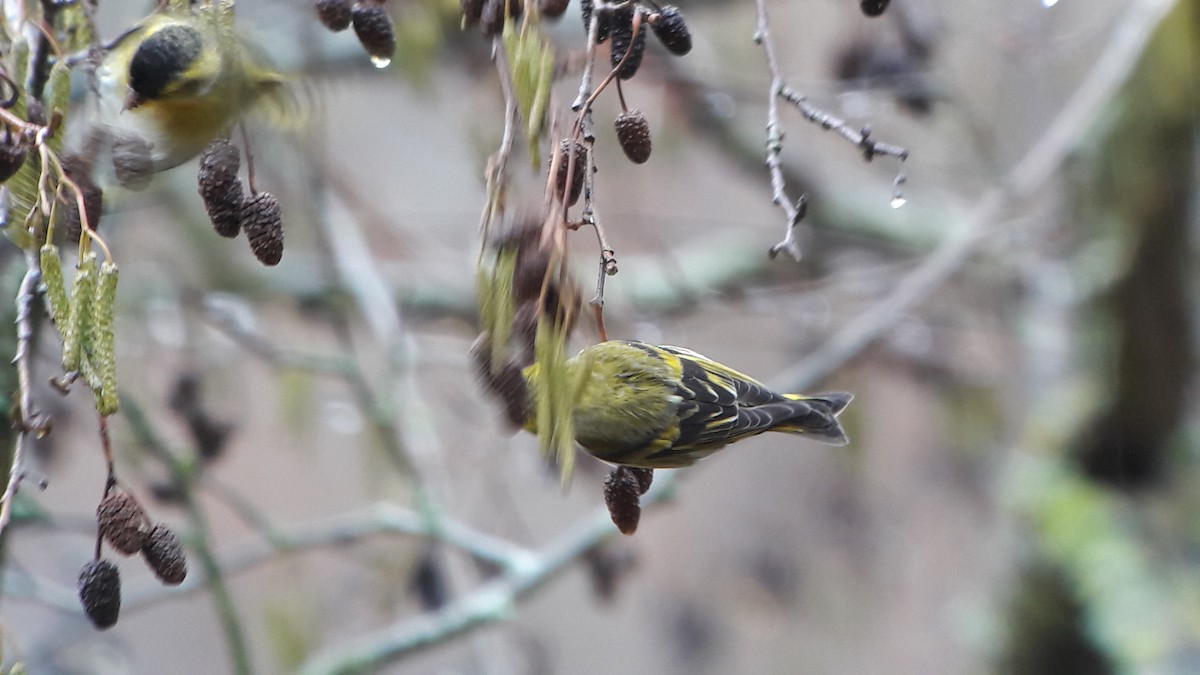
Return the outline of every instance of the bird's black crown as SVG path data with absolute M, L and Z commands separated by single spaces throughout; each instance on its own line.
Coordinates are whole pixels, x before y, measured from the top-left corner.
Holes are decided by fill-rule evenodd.
M 199 58 L 202 48 L 202 37 L 195 29 L 182 25 L 169 25 L 148 36 L 139 46 L 130 62 L 129 73 L 130 88 L 142 99 L 154 99 L 162 96 L 166 87 L 180 77 Z

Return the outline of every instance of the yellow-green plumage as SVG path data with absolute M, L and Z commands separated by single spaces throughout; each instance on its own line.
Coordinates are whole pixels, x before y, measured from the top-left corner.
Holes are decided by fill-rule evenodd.
M 213 139 L 228 134 L 231 127 L 265 96 L 282 93 L 284 80 L 260 50 L 234 33 L 231 10 L 217 4 L 199 9 L 150 15 L 115 41 L 99 71 L 107 117 L 106 123 L 117 139 L 132 135 L 149 143 L 154 171 L 161 171 L 183 163 L 200 153 Z
M 634 341 L 607 341 L 587 348 L 567 362 L 568 370 L 590 366 L 590 374 L 572 414 L 576 441 L 597 458 L 616 464 L 649 468 L 670 468 L 688 466 L 730 443 L 768 431 L 802 434 L 826 443 L 842 446 L 848 441 L 836 418 L 853 397 L 846 392 L 809 396 L 775 393 L 758 381 L 687 349 L 668 346 L 656 346 Z M 540 368 L 536 363 L 523 372 L 535 396 Z M 536 432 L 536 420 L 531 412 L 524 428 Z

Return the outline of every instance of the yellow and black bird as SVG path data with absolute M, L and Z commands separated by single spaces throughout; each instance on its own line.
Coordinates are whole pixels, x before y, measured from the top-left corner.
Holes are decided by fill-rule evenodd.
M 829 393 L 810 396 L 776 393 L 756 380 L 690 350 L 671 346 L 657 346 L 635 341 L 607 341 L 588 347 L 567 362 L 567 372 L 573 377 L 582 368 L 588 369 L 572 412 L 575 440 L 593 456 L 613 464 L 646 468 L 671 468 L 688 466 L 734 442 L 769 431 L 800 434 L 828 444 L 845 445 L 848 441 L 836 417 L 854 397 L 848 393 Z M 536 397 L 541 368 L 535 363 L 524 370 L 525 380 Z M 533 400 L 524 428 L 537 434 L 536 404 Z
M 275 70 L 262 50 L 247 40 L 235 28 L 231 2 L 218 2 L 150 15 L 115 40 L 98 71 L 101 87 L 103 122 L 115 143 L 130 139 L 145 149 L 153 173 L 180 165 L 200 153 L 214 139 L 225 135 L 249 110 L 271 98 L 286 106 L 284 76 Z

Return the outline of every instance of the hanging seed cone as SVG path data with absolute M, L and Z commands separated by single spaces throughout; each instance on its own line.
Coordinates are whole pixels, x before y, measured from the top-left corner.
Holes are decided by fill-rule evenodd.
M 480 20 L 484 3 L 484 0 L 460 0 L 460 9 L 462 14 L 464 27 L 469 27 L 478 24 Z
M 573 146 L 575 156 L 573 170 L 570 176 L 570 189 L 566 201 L 568 206 L 572 206 L 578 202 L 582 192 L 587 165 L 588 149 L 584 144 L 568 139 L 560 141 L 558 166 L 556 177 L 556 194 L 561 196 L 566 189 L 568 174 L 570 152 Z
M 89 226 L 95 231 L 98 227 L 103 207 L 103 190 L 89 181 L 85 183 L 77 181 L 83 197 L 84 209 Z M 78 205 L 72 193 L 68 192 L 64 212 L 64 218 L 67 225 L 67 235 L 69 242 L 78 242 L 82 233 L 83 223 L 79 215 Z
M 97 508 L 97 521 L 100 534 L 115 550 L 125 555 L 131 555 L 140 551 L 146 534 L 147 520 L 145 513 L 140 505 L 132 495 L 114 489 L 101 501 Z
M 6 181 L 16 173 L 23 164 L 27 156 L 27 149 L 24 144 L 19 142 L 18 137 L 6 132 L 6 139 L 0 143 L 0 183 Z
M 663 5 L 658 13 L 658 19 L 650 25 L 654 33 L 661 43 L 672 53 L 679 56 L 689 53 L 692 48 L 692 41 L 690 32 L 683 17 L 678 8 L 672 5 Z
M 600 13 L 598 21 L 596 43 L 600 44 L 606 41 L 610 37 L 612 22 L 612 14 L 608 13 Z M 590 29 L 590 25 L 593 14 L 595 10 L 594 5 L 594 0 L 580 0 L 581 13 L 585 35 Z
M 242 183 L 238 176 L 240 165 L 240 154 L 236 146 L 221 138 L 210 144 L 201 156 L 198 178 L 199 191 L 210 219 L 216 232 L 224 237 L 231 238 L 236 237 L 240 230 L 244 196 Z
M 242 212 L 241 224 L 247 235 L 251 248 L 255 255 L 264 265 L 271 266 L 277 265 L 281 260 L 283 252 L 283 238 L 281 208 L 277 198 L 269 192 L 261 192 L 245 202 Z
M 639 495 L 644 495 L 651 487 L 653 480 L 653 469 L 643 468 L 625 467 L 626 471 L 630 473 L 638 483 L 638 491 Z
M 634 9 L 627 8 L 613 12 L 611 22 L 611 37 L 612 41 L 610 56 L 612 67 L 616 68 L 620 64 L 617 74 L 620 79 L 625 80 L 631 79 L 636 73 L 641 63 L 645 47 L 646 21 L 642 19 L 636 37 L 633 33 L 632 26 Z M 641 12 L 640 7 L 637 11 Z
M 315 7 L 319 19 L 324 26 L 334 32 L 341 32 L 351 25 L 351 5 L 349 0 L 317 0 Z
M 376 4 L 366 4 L 359 2 L 354 5 L 351 11 L 353 28 L 360 42 L 366 51 L 374 60 L 391 60 L 396 47 L 396 41 L 394 27 L 391 18 L 383 6 Z
M 550 18 L 558 18 L 565 12 L 569 4 L 569 0 L 539 0 L 539 10 L 543 16 Z
M 146 537 L 142 550 L 143 557 L 149 566 L 160 580 L 165 584 L 173 586 L 181 584 L 186 577 L 187 571 L 186 556 L 177 536 L 170 528 L 162 524 L 156 524 Z
M 506 19 L 506 15 L 515 19 L 521 16 L 523 8 L 523 0 L 485 0 L 481 14 L 481 28 L 485 35 L 492 36 L 499 34 L 502 30 Z
M 83 566 L 78 579 L 78 588 L 80 600 L 87 616 L 98 629 L 104 630 L 115 625 L 118 619 L 121 601 L 120 594 L 120 578 L 118 568 L 110 561 L 106 559 L 90 561 Z
M 638 109 L 632 109 L 617 116 L 614 125 L 619 142 L 627 157 L 636 164 L 646 163 L 651 154 L 651 136 L 649 127 L 644 115 Z
M 882 15 L 889 4 L 890 0 L 861 0 L 860 5 L 862 11 L 866 16 L 875 17 Z
M 604 483 L 604 497 L 613 522 L 623 534 L 631 535 L 636 531 L 640 518 L 640 482 L 626 467 L 617 467 L 609 474 Z

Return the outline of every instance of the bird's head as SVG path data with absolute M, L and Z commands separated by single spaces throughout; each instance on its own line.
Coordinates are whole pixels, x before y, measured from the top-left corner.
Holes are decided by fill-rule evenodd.
M 205 53 L 203 36 L 194 28 L 186 24 L 170 23 L 155 30 L 140 42 L 130 62 L 128 76 L 130 91 L 125 103 L 125 109 L 133 109 L 149 101 L 200 93 L 203 86 L 212 79 L 215 68 Z

